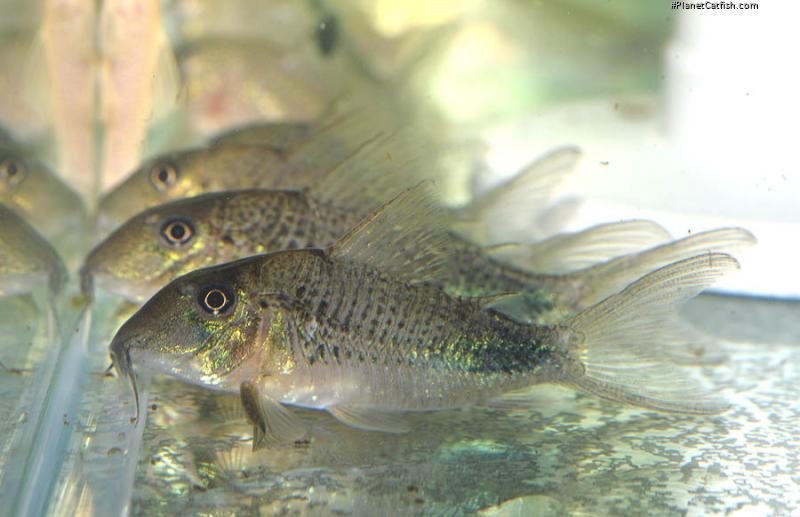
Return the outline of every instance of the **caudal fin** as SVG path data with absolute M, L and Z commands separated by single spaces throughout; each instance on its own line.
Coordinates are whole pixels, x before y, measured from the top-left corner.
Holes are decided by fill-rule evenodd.
M 669 233 L 662 227 L 654 222 L 643 220 L 631 220 L 614 223 L 600 224 L 575 233 L 562 233 L 534 243 L 500 245 L 485 249 L 493 256 L 529 271 L 551 274 L 562 274 L 574 271 L 624 255 L 638 252 L 650 247 L 662 244 L 670 239 Z
M 574 309 L 579 310 L 594 304 L 619 291 L 632 282 L 646 274 L 665 265 L 704 253 L 729 253 L 742 246 L 754 244 L 756 239 L 750 232 L 741 228 L 723 228 L 697 234 L 633 254 L 623 256 L 564 276 L 564 283 L 575 287 L 572 292 L 577 293 L 577 299 L 562 301 L 567 305 L 571 305 Z
M 725 410 L 729 405 L 711 395 L 668 358 L 675 343 L 675 334 L 672 324 L 680 307 L 713 283 L 727 271 L 738 268 L 738 262 L 731 256 L 719 253 L 708 253 L 679 261 L 648 274 L 618 293 L 574 316 L 558 327 L 567 358 L 558 381 L 604 398 L 662 411 L 695 414 L 714 414 Z

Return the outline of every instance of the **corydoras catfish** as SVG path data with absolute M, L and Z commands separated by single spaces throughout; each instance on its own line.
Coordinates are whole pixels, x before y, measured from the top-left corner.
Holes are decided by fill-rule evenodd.
M 84 291 L 90 295 L 96 285 L 135 302 L 143 302 L 174 278 L 196 269 L 250 256 L 279 250 L 331 246 L 366 215 L 360 211 L 337 206 L 336 201 L 316 198 L 315 191 L 284 191 L 253 189 L 209 194 L 173 202 L 151 208 L 129 220 L 92 251 L 85 261 L 82 280 Z M 451 257 L 451 267 L 437 278 L 442 288 L 453 296 L 484 297 L 484 303 L 494 303 L 524 320 L 533 316 L 559 317 L 582 309 L 621 289 L 647 272 L 674 261 L 711 251 L 728 251 L 736 245 L 749 242 L 753 237 L 746 230 L 731 228 L 702 233 L 565 274 L 552 274 L 531 272 L 500 259 L 452 231 L 443 245 Z M 628 221 L 594 228 L 586 233 L 602 233 L 608 238 L 632 234 L 639 230 L 646 235 L 656 232 L 648 221 Z M 317 186 L 323 191 L 327 188 L 324 182 Z
M 354 114 L 332 115 L 319 122 L 312 130 L 303 131 L 302 125 L 289 124 L 249 127 L 220 135 L 205 146 L 163 154 L 146 161 L 122 183 L 104 196 L 99 205 L 98 220 L 103 229 L 111 229 L 145 208 L 176 199 L 212 192 L 249 188 L 303 189 L 309 186 L 331 171 L 343 167 L 359 168 L 365 176 L 372 169 L 382 170 L 384 161 L 400 167 L 409 160 L 409 155 L 419 160 L 420 152 L 411 150 L 427 146 L 409 130 L 396 131 L 375 126 L 368 118 Z
M 193 269 L 255 254 L 286 249 L 330 245 L 397 188 L 398 179 L 407 177 L 390 166 L 366 170 L 361 164 L 343 166 L 324 175 L 306 189 L 291 191 L 253 189 L 203 195 L 154 207 L 132 218 L 92 251 L 84 265 L 84 286 L 88 289 L 95 280 L 104 287 L 135 301 L 142 301 L 170 280 Z M 525 290 L 528 310 L 546 311 L 556 306 L 578 308 L 629 282 L 663 263 L 724 246 L 742 235 L 734 232 L 721 237 L 716 233 L 701 243 L 699 237 L 631 258 L 575 272 L 570 275 L 530 273 L 524 262 L 533 262 L 538 268 L 565 262 L 584 267 L 610 257 L 632 253 L 668 240 L 668 234 L 654 222 L 629 221 L 596 226 L 577 234 L 563 235 L 530 245 L 506 245 L 494 250 L 503 255 L 503 261 L 497 260 L 467 239 L 452 233 L 450 245 L 458 259 L 446 287 L 454 294 L 488 295 L 511 291 Z M 508 182 L 493 189 L 463 209 L 449 211 L 448 218 L 460 223 L 477 212 L 476 207 L 491 207 L 509 198 L 520 198 L 519 190 L 528 193 L 527 199 L 540 198 L 547 185 L 574 165 L 577 154 L 573 148 L 561 148 L 541 158 Z M 586 283 L 590 280 L 597 288 L 595 293 Z M 247 137 L 246 133 L 235 133 L 231 137 Z M 519 263 L 512 266 L 502 262 Z
M 727 406 L 704 392 L 660 355 L 662 341 L 673 339 L 669 327 L 676 309 L 738 263 L 727 254 L 709 253 L 683 260 L 650 273 L 618 293 L 555 326 L 538 326 L 519 322 L 468 299 L 452 297 L 430 284 L 449 264 L 446 251 L 442 251 L 443 228 L 436 225 L 436 207 L 415 189 L 403 192 L 326 249 L 291 250 L 256 256 L 190 273 L 165 286 L 120 328 L 109 347 L 117 373 L 129 381 L 139 407 L 133 364 L 218 391 L 239 393 L 245 410 L 255 427 L 254 447 L 275 439 L 298 439 L 305 431 L 286 405 L 325 410 L 344 424 L 365 430 L 395 432 L 408 431 L 403 413 L 463 407 L 549 381 L 575 387 L 605 398 L 659 410 L 693 414 L 714 414 Z
M 52 294 L 60 291 L 67 279 L 67 271 L 60 257 L 48 242 L 30 225 L 14 211 L 0 204 L 0 295 L 15 295 L 29 293 L 43 286 L 49 289 Z
M 0 201 L 20 214 L 42 235 L 54 242 L 62 252 L 74 252 L 77 246 L 70 246 L 70 242 L 75 243 L 74 234 L 86 224 L 88 218 L 85 207 L 79 195 L 44 164 L 30 155 L 23 147 L 12 141 L 0 139 Z

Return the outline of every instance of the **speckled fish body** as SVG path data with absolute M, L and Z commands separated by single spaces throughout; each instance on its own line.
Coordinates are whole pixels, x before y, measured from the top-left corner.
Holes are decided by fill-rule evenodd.
M 552 349 L 542 344 L 548 331 L 535 331 L 493 312 L 481 311 L 477 304 L 451 298 L 432 286 L 411 286 L 372 269 L 340 263 L 318 251 L 298 250 L 255 257 L 187 275 L 164 289 L 121 329 L 114 342 L 128 344 L 131 362 L 166 371 L 188 381 L 234 392 L 242 381 L 262 376 L 273 397 L 285 403 L 322 408 L 342 403 L 377 405 L 389 409 L 428 409 L 457 406 L 528 383 L 546 373 L 552 360 Z M 215 316 L 204 312 L 196 303 L 208 295 L 208 286 L 218 286 L 236 304 Z M 161 353 L 179 355 L 190 348 L 193 352 L 178 364 L 160 362 Z
M 199 268 L 258 254 L 287 249 L 327 246 L 359 220 L 352 212 L 316 201 L 300 191 L 285 191 L 252 189 L 247 190 L 208 194 L 156 206 L 132 218 L 100 244 L 86 258 L 83 271 L 85 289 L 90 290 L 95 285 L 124 296 L 133 301 L 144 301 L 174 278 Z
M 59 256 L 49 243 L 37 233 L 35 229 L 14 211 L 0 204 L 0 295 L 11 295 L 31 292 L 42 286 L 48 287 L 53 292 L 58 292 L 66 281 L 67 272 Z
M 363 210 L 347 209 L 317 200 L 303 192 L 254 189 L 223 193 L 208 194 L 155 207 L 136 216 L 114 232 L 87 257 L 84 267 L 84 281 L 87 291 L 95 284 L 135 301 L 144 301 L 159 288 L 178 276 L 199 268 L 267 252 L 308 247 L 324 247 L 332 244 L 364 216 Z M 497 293 L 526 292 L 525 305 L 529 313 L 549 310 L 556 304 L 562 288 L 568 283 L 563 275 L 541 275 L 524 271 L 491 258 L 478 246 L 453 234 L 446 244 L 453 259 L 453 265 L 443 277 L 441 285 L 448 293 L 458 296 L 489 296 Z M 573 293 L 567 292 L 562 297 L 565 301 Z M 172 235 L 177 229 L 179 236 Z
M 346 133 L 316 134 L 307 141 L 299 142 L 303 130 L 301 125 L 286 125 L 253 126 L 222 134 L 205 147 L 165 154 L 149 160 L 131 174 L 127 180 L 103 197 L 99 206 L 99 219 L 101 226 L 111 229 L 142 210 L 172 200 L 213 192 L 253 188 L 288 189 L 302 189 L 312 186 L 331 171 L 346 164 L 351 167 L 356 158 L 365 162 L 385 159 L 382 154 L 377 158 L 379 134 L 372 129 L 360 126 L 355 130 L 360 136 L 349 137 Z M 371 161 L 365 155 L 368 151 L 375 153 Z
M 346 208 L 318 199 L 306 192 L 252 189 L 240 191 L 209 194 L 153 207 L 131 219 L 95 248 L 86 259 L 83 273 L 85 290 L 90 291 L 94 284 L 138 302 L 145 300 L 172 279 L 198 268 L 259 254 L 287 249 L 329 246 L 370 211 L 370 204 Z M 610 281 L 610 287 L 596 290 L 610 294 L 637 278 L 637 272 L 693 255 L 705 249 L 715 249 L 730 242 L 724 232 L 719 242 L 697 236 L 639 256 L 644 266 L 634 260 L 613 262 L 567 274 L 541 274 L 528 271 L 493 257 L 482 248 L 451 232 L 449 239 L 442 244 L 451 258 L 451 265 L 436 281 L 452 296 L 491 298 L 501 293 L 516 293 L 512 300 L 497 300 L 498 307 L 522 319 L 544 314 L 554 318 L 577 311 L 597 301 L 598 295 L 594 289 Z
M 449 240 L 439 227 L 424 234 L 431 210 L 407 196 L 408 190 L 370 215 L 328 249 L 290 250 L 252 257 L 188 273 L 165 286 L 120 328 L 109 347 L 115 366 L 137 394 L 133 364 L 217 390 L 240 393 L 245 412 L 255 425 L 256 446 L 268 435 L 295 436 L 296 423 L 281 405 L 286 404 L 326 410 L 343 423 L 364 429 L 399 432 L 408 428 L 393 416 L 401 412 L 460 407 L 540 382 L 559 382 L 576 386 L 604 397 L 669 411 L 712 414 L 726 407 L 681 380 L 676 384 L 674 370 L 662 364 L 650 348 L 638 343 L 645 334 L 659 347 L 672 338 L 668 331 L 660 336 L 658 329 L 673 317 L 676 306 L 699 292 L 726 270 L 738 266 L 735 260 L 725 254 L 707 254 L 681 261 L 649 274 L 619 293 L 556 326 L 529 325 L 482 307 L 473 300 L 452 297 L 430 283 L 448 264 L 435 244 Z M 627 325 L 632 318 L 639 318 L 640 325 Z

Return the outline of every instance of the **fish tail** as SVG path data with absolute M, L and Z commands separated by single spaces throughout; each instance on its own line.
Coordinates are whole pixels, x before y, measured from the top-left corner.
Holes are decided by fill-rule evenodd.
M 597 303 L 609 296 L 618 292 L 628 285 L 649 272 L 666 265 L 705 253 L 729 253 L 742 246 L 753 244 L 757 240 L 750 232 L 741 228 L 722 228 L 692 235 L 679 240 L 613 259 L 563 276 L 562 281 L 572 287 L 564 290 L 568 299 L 560 300 L 564 305 L 573 307 L 577 311 Z
M 714 414 L 726 410 L 729 405 L 708 393 L 670 359 L 667 350 L 673 346 L 674 331 L 672 324 L 679 308 L 729 270 L 739 268 L 738 262 L 726 253 L 707 253 L 672 263 L 641 278 L 622 291 L 579 313 L 554 329 L 559 368 L 554 380 L 604 398 L 656 410 L 692 414 Z

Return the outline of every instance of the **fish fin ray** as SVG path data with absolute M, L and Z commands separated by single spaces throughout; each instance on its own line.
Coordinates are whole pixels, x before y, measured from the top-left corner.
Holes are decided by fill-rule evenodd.
M 347 426 L 368 431 L 376 431 L 399 434 L 406 433 L 411 430 L 407 420 L 403 414 L 349 405 L 337 405 L 332 407 L 328 408 L 328 412 L 340 422 Z
M 458 229 L 474 240 L 481 241 L 496 227 L 503 228 L 508 226 L 508 221 L 517 221 L 524 216 L 525 226 L 529 228 L 529 223 L 543 213 L 553 189 L 566 175 L 574 169 L 580 156 L 580 150 L 573 146 L 565 146 L 554 150 L 539 158 L 525 167 L 513 177 L 477 196 L 467 204 L 457 210 Z
M 269 397 L 254 382 L 246 381 L 240 385 L 240 399 L 245 413 L 254 426 L 253 450 L 258 450 L 270 444 L 297 440 L 302 438 L 306 433 L 306 429 L 300 420 L 292 414 L 277 401 Z
M 399 276 L 412 283 L 434 281 L 446 275 L 447 253 L 447 216 L 435 200 L 430 182 L 426 181 L 403 191 L 364 219 L 337 242 L 328 249 L 329 256 L 377 268 Z
M 476 302 L 480 308 L 484 309 L 492 307 L 497 304 L 512 300 L 520 296 L 520 292 L 515 291 L 513 292 L 505 292 L 466 298 L 468 300 Z
M 675 364 L 695 366 L 706 366 L 722 364 L 727 360 L 728 356 L 719 340 L 697 329 L 688 322 L 676 315 L 667 326 L 668 331 L 664 341 L 664 355 Z
M 152 86 L 153 90 L 153 98 L 151 112 L 154 121 L 161 119 L 170 113 L 177 107 L 182 91 L 182 80 L 177 61 L 171 44 L 164 30 L 160 27 L 159 34 L 157 62 Z
M 738 268 L 738 262 L 728 254 L 708 253 L 670 264 L 643 277 L 620 292 L 568 319 L 555 329 L 558 345 L 565 358 L 555 380 L 608 399 L 662 411 L 692 414 L 715 414 L 727 409 L 728 404 L 709 393 L 682 369 L 675 366 L 664 352 L 674 337 L 669 328 L 681 306 L 709 286 L 726 272 Z
M 507 244 L 490 247 L 486 250 L 495 258 L 506 261 L 523 269 L 539 273 L 562 274 L 588 267 L 598 263 L 665 243 L 670 239 L 669 233 L 662 227 L 654 222 L 643 220 L 632 220 L 616 223 L 600 224 L 578 232 L 559 234 L 535 243 L 527 244 Z
M 576 304 L 577 308 L 588 307 L 619 291 L 633 281 L 648 273 L 665 265 L 704 253 L 731 252 L 742 246 L 754 244 L 756 240 L 750 232 L 741 228 L 723 228 L 697 234 L 633 254 L 624 256 L 563 276 L 568 283 L 580 285 L 586 289 Z
M 314 198 L 341 206 L 360 210 L 364 213 L 375 208 L 390 198 L 408 185 L 403 165 L 392 159 L 391 147 L 394 136 L 377 133 L 352 148 L 351 152 L 326 172 L 309 190 L 310 195 Z
M 581 206 L 581 200 L 573 197 L 569 197 L 560 200 L 546 208 L 534 221 L 535 225 L 534 228 L 542 235 L 551 235 L 560 231 L 564 228 L 566 222 L 573 218 Z

